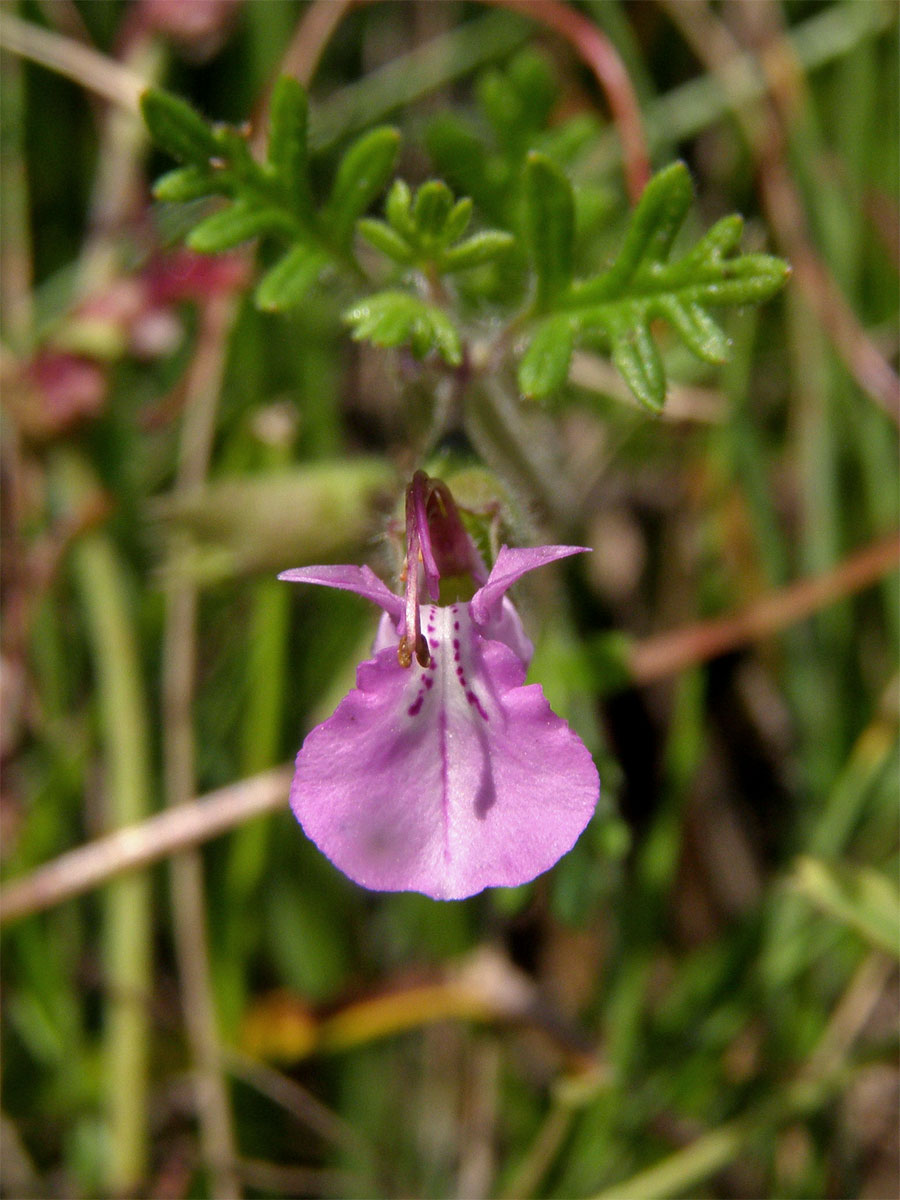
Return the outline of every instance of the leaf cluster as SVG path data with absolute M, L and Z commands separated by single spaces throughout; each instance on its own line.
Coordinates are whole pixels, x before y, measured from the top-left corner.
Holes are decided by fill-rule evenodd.
M 691 249 L 672 260 L 672 246 L 694 198 L 687 166 L 678 161 L 655 175 L 631 215 L 620 251 L 606 271 L 580 281 L 573 277 L 574 200 L 571 187 L 564 173 L 545 156 L 531 154 L 526 165 L 526 228 L 535 279 L 534 312 L 538 316 L 529 346 L 519 365 L 519 384 L 525 396 L 544 397 L 564 385 L 575 341 L 604 340 L 615 364 L 637 399 L 654 412 L 663 407 L 667 377 L 651 323 L 656 318 L 666 319 L 690 351 L 705 363 L 725 363 L 730 350 L 727 336 L 708 311 L 709 307 L 759 303 L 775 294 L 790 274 L 785 262 L 766 254 L 737 254 L 744 224 L 737 214 L 720 219 Z
M 185 101 L 157 90 L 146 93 L 141 105 L 154 140 L 183 164 L 157 181 L 155 196 L 172 202 L 220 196 L 226 203 L 201 218 L 187 237 L 188 246 L 205 253 L 218 253 L 254 237 L 276 238 L 284 248 L 256 285 L 256 305 L 275 312 L 299 305 L 325 273 L 342 279 L 357 295 L 343 315 L 355 338 L 386 348 L 406 345 L 419 358 L 435 352 L 452 368 L 464 361 L 464 330 L 479 308 L 471 304 L 472 289 L 490 297 L 492 329 L 502 320 L 527 336 L 507 339 L 522 355 L 517 364 L 518 385 L 525 398 L 544 399 L 565 386 L 573 351 L 579 344 L 607 352 L 638 401 L 655 413 L 665 404 L 666 377 L 656 324 L 664 320 L 696 358 L 713 365 L 727 361 L 729 340 L 709 309 L 764 301 L 783 285 L 789 268 L 768 254 L 740 254 L 741 218 L 733 215 L 718 221 L 694 246 L 674 255 L 673 246 L 693 201 L 692 183 L 685 164 L 677 162 L 656 174 L 631 214 L 617 254 L 604 270 L 578 277 L 584 238 L 595 231 L 608 206 L 596 183 L 575 181 L 573 165 L 597 137 L 595 121 L 578 116 L 547 129 L 558 96 L 547 63 L 531 51 L 517 55 L 505 71 L 491 70 L 477 84 L 481 131 L 457 115 L 443 114 L 426 131 L 426 144 L 440 172 L 464 194 L 455 196 L 443 178 L 430 178 L 414 191 L 400 178 L 390 186 L 381 217 L 367 215 L 393 174 L 401 135 L 391 127 L 377 126 L 349 145 L 335 168 L 330 192 L 318 203 L 310 180 L 306 93 L 294 79 L 282 78 L 273 92 L 265 158 L 257 162 L 243 133 L 231 127 L 210 125 Z M 389 287 L 370 277 L 354 252 L 356 235 L 388 260 L 392 273 Z
M 358 223 L 358 231 L 369 243 L 399 265 L 416 266 L 426 274 L 449 275 L 491 262 L 515 245 L 514 235 L 507 231 L 487 229 L 463 238 L 471 220 L 474 201 L 468 197 L 456 201 L 447 185 L 442 180 L 431 180 L 422 185 L 413 196 L 408 185 L 398 178 L 388 194 L 385 208 L 386 220 L 363 218 Z
M 289 246 L 285 254 L 262 276 L 254 296 L 260 308 L 275 311 L 297 306 L 328 267 L 353 268 L 351 246 L 356 222 L 386 185 L 396 161 L 401 135 L 391 127 L 375 127 L 350 144 L 337 166 L 330 192 L 323 204 L 315 205 L 310 178 L 307 134 L 308 99 L 299 82 L 283 76 L 273 90 L 265 161 L 256 161 L 243 133 L 229 126 L 212 126 L 184 100 L 159 90 L 149 90 L 142 98 L 143 117 L 156 143 L 184 164 L 158 179 L 153 194 L 162 201 L 186 202 L 213 196 L 225 197 L 227 203 L 199 221 L 185 240 L 192 249 L 205 253 L 220 253 L 258 236 L 272 236 Z

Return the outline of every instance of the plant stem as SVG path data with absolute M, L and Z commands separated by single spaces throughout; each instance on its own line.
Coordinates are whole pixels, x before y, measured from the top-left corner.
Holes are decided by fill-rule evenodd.
M 105 823 L 110 830 L 132 826 L 146 817 L 150 807 L 149 735 L 138 648 L 125 574 L 109 538 L 99 530 L 82 536 L 73 547 L 72 562 L 85 614 L 99 700 L 105 764 Z M 106 1185 L 111 1194 L 136 1190 L 146 1175 L 147 1142 L 148 1000 L 151 988 L 151 926 L 150 881 L 145 871 L 110 883 L 105 902 L 105 970 L 109 995 L 106 1007 L 105 1035 L 109 1148 Z M 77 505 L 94 486 L 87 468 L 73 457 L 62 462 L 60 474 L 67 493 Z
M 484 0 L 521 14 L 554 31 L 565 39 L 593 72 L 605 95 L 621 142 L 628 196 L 633 204 L 638 200 L 650 177 L 650 163 L 639 103 L 626 69 L 614 45 L 604 32 L 589 19 L 566 4 L 553 0 Z
M 203 865 L 198 850 L 188 850 L 173 857 L 171 867 L 172 909 L 183 1007 L 195 1073 L 196 1098 L 204 1160 L 209 1171 L 211 1192 L 219 1200 L 229 1200 L 242 1194 L 234 1167 L 236 1156 L 228 1092 L 222 1069 L 210 967 Z M 166 804 L 173 807 L 192 803 L 195 791 L 193 708 L 196 651 L 195 634 L 198 594 L 193 583 L 173 577 L 166 590 L 166 614 L 163 641 L 163 737 Z M 211 447 L 218 396 L 224 367 L 227 338 L 236 306 L 232 297 L 218 297 L 209 303 L 204 313 L 196 351 L 186 384 L 186 404 L 175 489 L 178 493 L 200 484 L 205 476 Z
M 147 84 L 143 77 L 109 57 L 72 39 L 40 27 L 4 11 L 0 15 L 0 43 L 6 49 L 71 79 L 88 91 L 103 96 L 112 103 L 136 113 L 139 111 L 139 99 Z
M 61 855 L 23 878 L 13 881 L 0 889 L 0 925 L 16 921 L 94 889 L 119 876 L 199 845 L 256 817 L 285 807 L 293 769 L 285 766 L 227 786 L 184 806 L 167 810 Z
M 797 582 L 783 589 L 775 591 L 736 615 L 704 622 L 665 634 L 660 634 L 635 644 L 629 655 L 630 676 L 636 682 L 642 684 L 673 674 L 692 664 L 716 657 L 749 642 L 771 635 L 808 617 L 825 607 L 868 586 L 895 571 L 900 563 L 900 539 L 895 535 L 858 551 L 829 571 Z

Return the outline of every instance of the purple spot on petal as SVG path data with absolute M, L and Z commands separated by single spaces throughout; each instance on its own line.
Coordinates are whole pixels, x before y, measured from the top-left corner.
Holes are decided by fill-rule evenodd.
M 459 621 L 455 621 L 453 626 L 454 630 L 458 631 L 460 629 L 460 625 Z
M 426 677 L 424 680 L 424 685 L 426 689 L 430 689 L 433 685 L 434 681 L 433 677 Z
M 422 706 L 423 700 L 423 696 L 420 694 L 412 705 L 408 709 L 408 715 L 413 716 L 417 715 Z
M 488 720 L 488 716 L 477 696 L 471 691 L 466 691 L 466 698 L 471 705 L 477 710 L 483 719 Z
M 459 650 L 460 646 L 460 641 L 458 638 L 454 638 L 452 643 L 455 650 Z

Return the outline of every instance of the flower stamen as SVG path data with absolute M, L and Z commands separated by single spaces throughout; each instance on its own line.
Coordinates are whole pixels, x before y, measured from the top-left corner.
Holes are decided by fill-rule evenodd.
M 421 666 L 426 667 L 432 662 L 428 644 L 421 631 L 419 595 L 419 565 L 421 559 L 427 590 L 436 601 L 439 585 L 439 575 L 431 548 L 426 509 L 429 479 L 423 470 L 415 473 L 406 493 L 406 527 L 405 608 L 404 631 L 398 645 L 398 662 L 403 669 L 411 666 L 413 655 Z

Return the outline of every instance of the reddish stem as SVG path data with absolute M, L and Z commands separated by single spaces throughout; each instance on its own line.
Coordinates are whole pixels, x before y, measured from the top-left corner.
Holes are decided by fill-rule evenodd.
M 595 24 L 580 13 L 557 0 L 482 0 L 519 13 L 557 33 L 567 41 L 593 72 L 605 95 L 621 141 L 627 190 L 631 202 L 637 202 L 651 175 L 650 159 L 637 96 L 623 62 L 613 44 Z
M 638 684 L 646 684 L 733 650 L 748 642 L 764 638 L 813 614 L 820 609 L 868 586 L 894 570 L 900 562 L 900 538 L 895 534 L 885 540 L 864 548 L 824 574 L 799 581 L 767 596 L 737 614 L 717 620 L 707 621 L 644 640 L 632 648 L 629 664 L 632 679 Z

